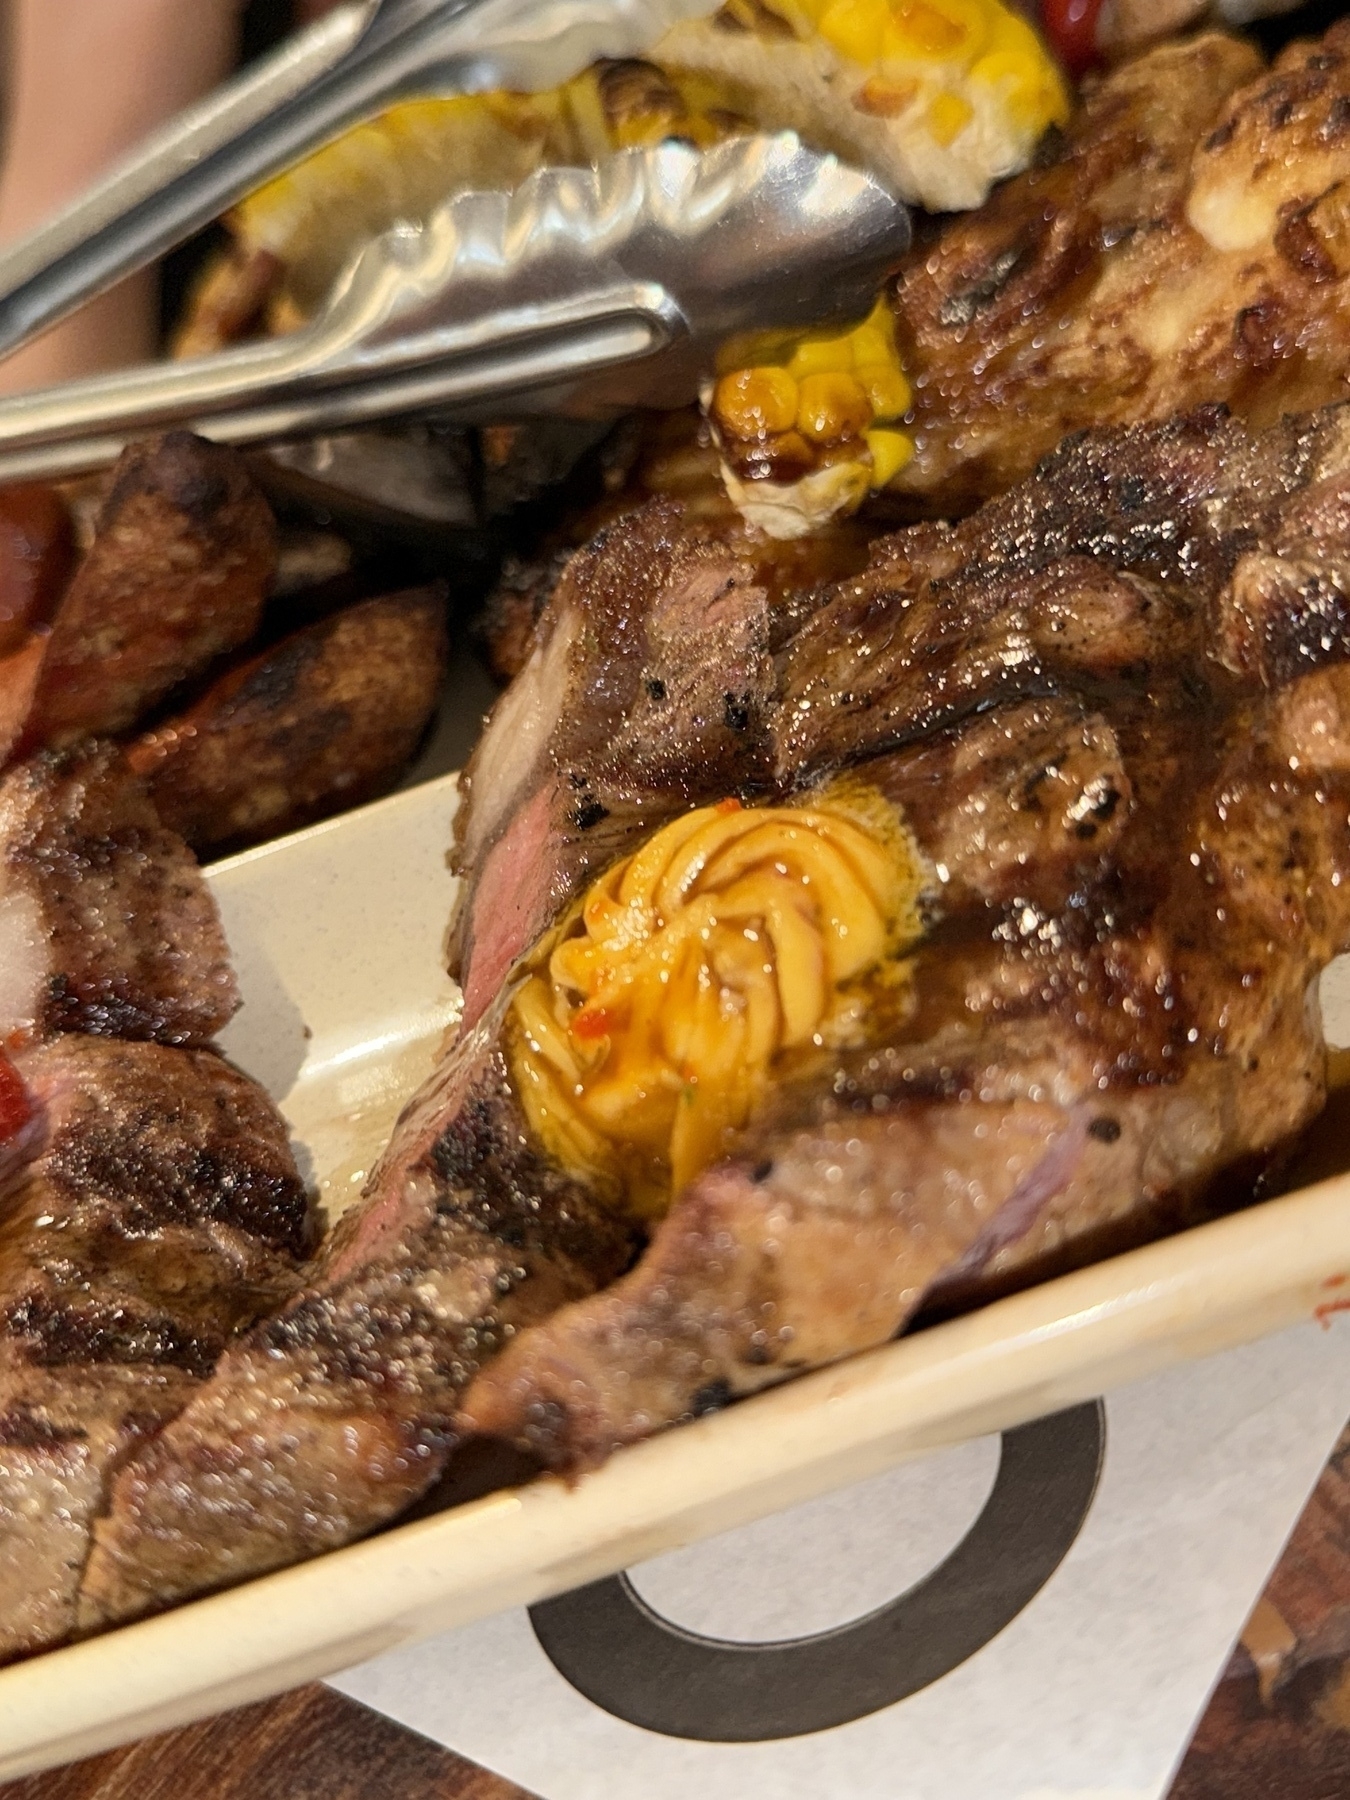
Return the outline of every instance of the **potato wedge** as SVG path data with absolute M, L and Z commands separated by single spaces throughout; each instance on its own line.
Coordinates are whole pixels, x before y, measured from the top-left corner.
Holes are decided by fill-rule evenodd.
M 145 779 L 165 824 L 177 831 L 200 853 L 242 846 L 372 798 L 393 782 L 412 755 L 433 711 L 444 679 L 447 657 L 444 593 L 433 587 L 365 601 L 293 634 L 219 678 L 187 712 L 135 740 L 127 751 L 133 767 Z
M 25 738 L 27 746 L 62 746 L 89 735 L 124 732 L 179 683 L 205 671 L 216 658 L 243 645 L 257 631 L 276 565 L 276 530 L 270 509 L 236 453 L 181 431 L 129 447 L 122 456 L 91 547 L 55 614 Z

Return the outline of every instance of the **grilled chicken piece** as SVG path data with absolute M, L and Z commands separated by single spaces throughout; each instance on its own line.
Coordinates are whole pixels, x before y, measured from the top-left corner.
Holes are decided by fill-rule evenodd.
M 507 1437 L 561 1467 L 594 1463 L 620 1444 L 796 1371 L 887 1340 L 924 1304 L 961 1304 L 1194 1218 L 1266 1170 L 1323 1103 L 1324 1047 L 1307 998 L 1318 970 L 1350 940 L 1350 411 L 1337 408 L 1252 436 L 1212 408 L 1161 427 L 1102 432 L 1064 447 L 1031 482 L 955 529 L 921 526 L 877 545 L 867 574 L 826 594 L 784 652 L 769 733 L 778 790 L 787 795 L 846 766 L 902 805 L 940 880 L 939 920 L 913 956 L 913 1014 L 885 1039 L 794 1072 L 757 1110 L 734 1151 L 679 1195 L 638 1266 L 618 1284 L 515 1339 L 467 1393 L 461 1426 Z
M 124 731 L 177 684 L 204 671 L 215 658 L 244 644 L 257 630 L 276 562 L 276 534 L 271 512 L 236 453 L 181 431 L 127 448 L 118 464 L 92 546 L 60 604 L 51 628 L 25 734 L 25 743 L 59 746 L 89 735 Z
M 916 248 L 900 276 L 896 312 L 899 345 L 914 389 L 915 456 L 887 491 L 914 506 L 947 514 L 1012 486 L 1068 433 L 1086 426 L 1164 418 L 1180 407 L 1221 399 L 1258 427 L 1289 411 L 1342 398 L 1350 323 L 1350 209 L 1344 197 L 1350 166 L 1350 23 L 1340 22 L 1321 41 L 1293 43 L 1267 73 L 1251 45 L 1216 33 L 1163 45 L 1116 70 L 1089 89 L 1056 158 L 1005 183 L 979 212 L 947 222 L 935 240 Z
M 412 756 L 438 702 L 448 656 L 444 594 L 435 588 L 368 600 L 305 628 L 218 679 L 186 712 L 137 739 L 127 751 L 131 766 L 144 777 L 162 820 L 201 852 L 219 852 L 299 827 L 340 808 L 362 804 L 391 786 Z
M 0 778 L 0 1038 L 63 1030 L 196 1044 L 209 1040 L 237 1010 L 239 998 L 215 903 L 188 848 L 158 818 L 154 807 L 113 746 L 97 745 L 40 754 Z
M 124 1464 L 113 1485 L 81 1589 L 80 1616 L 85 1628 L 108 1624 L 344 1543 L 396 1515 L 435 1483 L 457 1438 L 452 1422 L 459 1395 L 476 1371 L 513 1333 L 615 1277 L 631 1257 L 630 1235 L 579 1188 L 532 1154 L 488 1023 L 468 1035 L 406 1112 L 358 1210 L 343 1219 L 301 1294 L 225 1352 L 217 1371 L 172 1425 Z
M 312 1243 L 313 1218 L 288 1146 L 284 1124 L 262 1091 L 213 1052 L 68 1036 L 24 1057 L 24 1080 L 45 1121 L 46 1145 L 7 1199 L 0 1224 L 0 1658 L 59 1643 L 77 1629 L 77 1595 L 94 1525 L 116 1466 L 199 1391 L 231 1333 L 283 1299 Z

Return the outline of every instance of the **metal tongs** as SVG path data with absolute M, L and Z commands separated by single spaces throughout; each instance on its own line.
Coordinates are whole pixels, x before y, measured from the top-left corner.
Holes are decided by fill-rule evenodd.
M 190 424 L 215 439 L 244 445 L 419 415 L 472 421 L 487 409 L 597 416 L 632 405 L 679 405 L 692 398 L 718 344 L 742 332 L 813 326 L 860 317 L 910 241 L 907 211 L 882 184 L 783 134 L 732 139 L 701 153 L 677 143 L 620 152 L 595 169 L 544 168 L 513 193 L 461 193 L 422 224 L 399 224 L 360 252 L 317 319 L 295 334 L 197 360 L 139 368 L 0 401 L 0 479 L 77 473 L 108 463 L 131 434 L 172 423 Z M 506 0 L 350 0 L 262 64 L 168 126 L 64 214 L 0 258 L 0 356 L 192 234 L 269 176 L 404 95 L 550 86 L 597 59 L 647 48 L 657 11 L 663 23 L 709 9 L 702 0 Z

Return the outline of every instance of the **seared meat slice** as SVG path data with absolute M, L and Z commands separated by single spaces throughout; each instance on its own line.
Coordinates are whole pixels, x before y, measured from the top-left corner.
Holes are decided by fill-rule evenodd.
M 682 528 L 677 508 L 656 503 L 606 529 L 566 566 L 519 677 L 497 705 L 462 780 L 454 857 L 464 880 L 452 933 L 452 963 L 463 987 L 466 1027 L 480 1018 L 517 956 L 531 944 L 584 876 L 622 854 L 637 835 L 701 798 L 753 787 L 764 778 L 761 718 L 773 686 L 770 604 L 751 557 L 707 534 Z
M 217 854 L 309 823 L 336 809 L 362 804 L 390 787 L 411 758 L 434 710 L 443 683 L 448 652 L 443 592 L 426 589 L 369 600 L 308 626 L 216 680 L 188 710 L 136 740 L 127 751 L 131 766 L 144 776 L 161 819 L 200 852 Z
M 597 1461 L 617 1445 L 799 1369 L 887 1340 L 924 1304 L 965 1302 L 1165 1229 L 1249 1188 L 1322 1105 L 1325 1051 L 1309 995 L 1319 969 L 1350 942 L 1350 586 L 1350 416 L 1342 407 L 1253 437 L 1213 411 L 1168 426 L 1102 434 L 1064 449 L 1039 478 L 950 532 L 922 526 L 878 547 L 871 571 L 826 598 L 783 654 L 782 710 L 770 720 L 782 788 L 846 766 L 898 802 L 943 882 L 937 920 L 913 957 L 913 1011 L 887 1038 L 787 1075 L 751 1119 L 735 1151 L 679 1195 L 642 1260 L 618 1285 L 515 1339 L 466 1395 L 461 1426 L 510 1437 L 563 1467 Z
M 134 1447 L 180 1410 L 208 1374 L 232 1332 L 282 1301 L 312 1243 L 313 1220 L 280 1117 L 259 1088 L 212 1052 L 70 1036 L 24 1057 L 23 1076 L 45 1121 L 46 1145 L 8 1196 L 0 1222 L 0 1658 L 60 1642 L 76 1628 L 76 1594 L 112 1472 Z
M 632 1255 L 628 1233 L 570 1181 L 527 1150 L 521 1119 L 494 1044 L 495 1018 L 469 1033 L 408 1108 L 360 1206 L 341 1221 L 304 1289 L 285 1308 L 229 1347 L 216 1372 L 172 1424 L 120 1467 L 84 1579 L 79 1614 L 87 1630 L 339 1545 L 395 1516 L 434 1484 L 457 1437 L 452 1420 L 460 1394 L 477 1369 L 516 1331 L 615 1278 Z
M 25 742 L 58 746 L 89 735 L 124 731 L 177 684 L 204 671 L 215 658 L 244 644 L 257 630 L 276 563 L 276 532 L 270 510 L 237 453 L 181 431 L 130 446 L 122 455 L 90 549 L 57 610 L 47 644 Z
M 1089 426 L 1166 417 L 1179 408 L 1221 399 L 1256 425 L 1342 397 L 1350 326 L 1350 210 L 1344 197 L 1350 170 L 1350 25 L 1340 21 L 1319 41 L 1293 43 L 1267 73 L 1252 46 L 1217 33 L 1167 43 L 1112 72 L 1088 91 L 1056 157 L 1004 184 L 978 212 L 947 221 L 935 240 L 916 247 L 900 277 L 896 311 L 900 347 L 913 384 L 916 454 L 888 491 L 944 515 L 1012 485 L 1069 432 Z
M 215 903 L 187 846 L 161 823 L 150 801 L 113 746 L 101 745 L 40 754 L 0 779 L 0 1035 L 67 1030 L 178 1043 L 204 1043 L 228 1021 L 240 1003 Z

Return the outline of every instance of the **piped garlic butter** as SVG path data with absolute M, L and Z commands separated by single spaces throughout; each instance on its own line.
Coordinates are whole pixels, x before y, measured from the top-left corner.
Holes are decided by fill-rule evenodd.
M 693 811 L 659 830 L 639 852 L 608 870 L 535 953 L 511 1006 L 507 1046 L 517 1090 L 534 1136 L 564 1167 L 591 1180 L 610 1200 L 645 1218 L 660 1215 L 674 1194 L 719 1156 L 776 1074 L 796 1055 L 866 1041 L 870 1026 L 904 1011 L 910 979 L 905 953 L 921 935 L 920 898 L 926 877 L 923 859 L 893 806 L 861 784 L 837 783 L 806 805 L 743 807 L 733 799 Z

